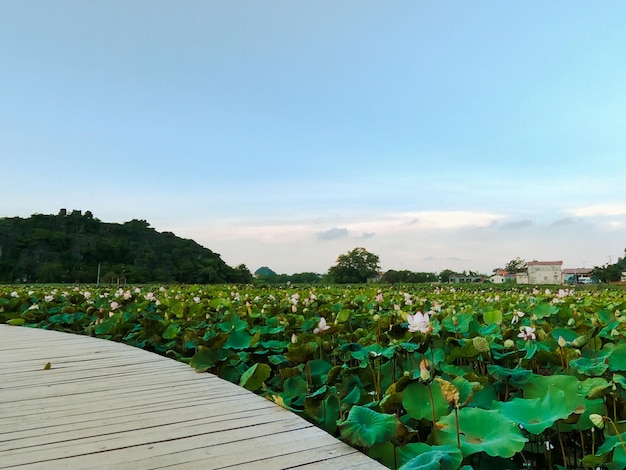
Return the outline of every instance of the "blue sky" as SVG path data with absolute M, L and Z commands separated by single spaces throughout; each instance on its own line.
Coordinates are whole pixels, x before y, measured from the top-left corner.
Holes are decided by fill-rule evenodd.
M 512 259 L 563 260 L 565 267 L 590 267 L 616 261 L 626 247 L 626 60 L 625 2 L 541 1 L 276 1 L 103 1 L 5 0 L 0 3 L 0 167 L 0 218 L 57 212 L 60 208 L 89 210 L 106 223 L 145 219 L 156 229 L 191 238 L 218 253 L 229 265 L 268 266 L 280 273 L 325 272 L 341 254 L 361 245 L 380 256 L 382 268 L 418 271 L 467 270 L 489 272 Z

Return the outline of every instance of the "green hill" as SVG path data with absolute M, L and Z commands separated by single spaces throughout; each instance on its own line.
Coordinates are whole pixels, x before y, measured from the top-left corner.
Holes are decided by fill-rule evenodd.
M 120 224 L 103 222 L 93 216 L 90 211 L 83 213 L 75 210 L 68 214 L 63 208 L 57 215 L 35 214 L 28 218 L 0 218 L 0 282 L 84 282 L 95 283 L 100 269 L 100 281 L 105 283 L 114 282 L 143 283 L 150 282 L 205 283 L 250 282 L 251 274 L 244 265 L 234 268 L 230 267 L 215 253 L 191 240 L 179 238 L 170 232 L 158 232 L 145 221 L 136 219 Z

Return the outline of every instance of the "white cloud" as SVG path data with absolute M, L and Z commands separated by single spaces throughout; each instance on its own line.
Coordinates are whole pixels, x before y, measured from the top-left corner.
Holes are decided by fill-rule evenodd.
M 578 217 L 592 217 L 613 216 L 626 215 L 626 205 L 622 204 L 600 204 L 596 205 L 576 208 L 570 211 L 573 214 Z

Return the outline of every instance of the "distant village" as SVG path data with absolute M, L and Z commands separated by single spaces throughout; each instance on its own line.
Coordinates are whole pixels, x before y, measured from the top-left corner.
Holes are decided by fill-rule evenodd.
M 493 275 L 489 277 L 480 276 L 458 275 L 450 276 L 449 282 L 454 283 L 469 283 L 490 281 L 495 284 L 513 283 L 520 284 L 590 284 L 598 282 L 591 277 L 593 269 L 589 268 L 577 268 L 563 269 L 563 261 L 531 261 L 526 263 L 526 269 L 513 273 L 503 270 L 499 270 Z M 621 283 L 626 283 L 626 272 L 621 272 Z

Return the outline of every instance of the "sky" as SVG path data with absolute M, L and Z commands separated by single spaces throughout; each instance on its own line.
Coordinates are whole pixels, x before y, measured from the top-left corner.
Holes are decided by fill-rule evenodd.
M 279 273 L 326 272 L 340 255 L 360 246 L 379 256 L 382 270 L 491 272 L 515 258 L 544 261 L 562 260 L 564 268 L 591 267 L 616 262 L 626 247 L 626 3 L 622 1 L 538 0 L 521 1 L 321 0 L 1 0 L 0 9 L 0 218 L 58 213 L 60 209 L 90 211 L 104 223 L 146 219 L 154 229 L 192 239 L 219 254 L 231 267 L 244 263 L 252 272 L 265 265 Z

